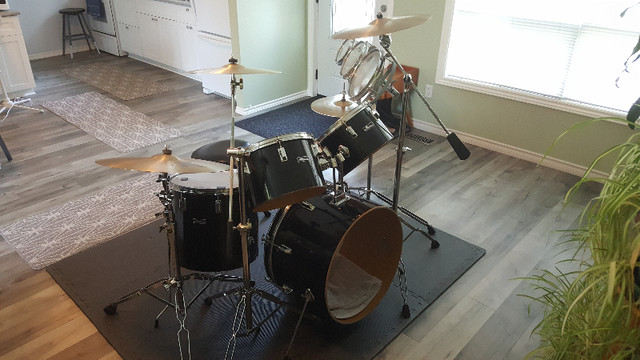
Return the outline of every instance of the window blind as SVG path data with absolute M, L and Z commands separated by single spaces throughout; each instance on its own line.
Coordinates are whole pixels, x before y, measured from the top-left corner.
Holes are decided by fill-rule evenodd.
M 637 63 L 624 73 L 624 62 L 631 54 L 640 34 L 640 5 L 629 10 L 624 17 L 619 17 L 622 11 L 637 2 L 618 0 L 455 0 L 444 74 L 446 79 L 522 93 L 557 101 L 625 113 L 640 94 L 640 67 Z

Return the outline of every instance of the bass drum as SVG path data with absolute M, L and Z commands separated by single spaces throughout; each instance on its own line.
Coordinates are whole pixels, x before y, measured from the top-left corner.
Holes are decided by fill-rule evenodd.
M 239 232 L 234 230 L 229 242 L 227 238 L 229 214 L 229 171 L 213 173 L 202 173 L 178 175 L 171 180 L 172 202 L 174 210 L 175 224 L 175 237 L 178 263 L 184 268 L 196 271 L 211 272 L 225 271 L 239 268 L 243 266 L 241 237 Z M 246 212 L 252 225 L 248 235 L 249 253 L 249 261 L 253 262 L 258 256 L 258 217 L 256 213 Z M 233 225 L 240 223 L 239 192 L 236 173 L 234 177 L 233 202 Z
M 310 289 L 315 299 L 308 306 L 321 315 L 341 324 L 352 324 L 362 319 L 375 309 L 386 293 L 397 271 L 402 249 L 402 228 L 396 213 L 389 208 L 366 203 L 361 199 L 348 198 L 339 206 L 332 205 L 332 196 L 324 196 L 288 206 L 277 213 L 270 227 L 265 244 L 265 269 L 272 282 L 284 288 L 289 288 L 299 294 L 304 294 L 306 288 Z

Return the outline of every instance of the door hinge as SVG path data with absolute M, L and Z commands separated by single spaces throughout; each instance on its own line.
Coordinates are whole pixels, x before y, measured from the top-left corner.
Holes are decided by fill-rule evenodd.
M 318 69 L 316 69 L 315 72 L 315 78 L 317 81 L 318 77 Z

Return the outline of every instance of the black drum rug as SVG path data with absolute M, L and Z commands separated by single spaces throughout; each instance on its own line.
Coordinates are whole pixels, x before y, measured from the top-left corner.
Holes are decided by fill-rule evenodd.
M 323 96 L 316 96 L 261 114 L 250 117 L 237 122 L 236 126 L 265 138 L 271 138 L 281 135 L 299 132 L 307 132 L 318 138 L 339 118 L 322 115 L 315 112 L 311 109 L 312 102 Z
M 154 327 L 154 319 L 165 305 L 145 293 L 118 305 L 116 315 L 106 315 L 103 308 L 120 297 L 168 275 L 167 242 L 165 232 L 158 231 L 162 221 L 156 221 L 150 224 L 49 266 L 47 270 L 76 303 L 124 359 L 180 359 L 177 333 L 180 328 L 175 312 L 171 307 L 160 317 L 158 327 Z M 442 231 L 437 231 L 434 237 L 441 245 L 436 249 L 431 249 L 429 241 L 422 234 L 415 232 L 403 243 L 403 258 L 407 271 L 410 318 L 401 316 L 403 302 L 397 278 L 378 306 L 365 318 L 351 325 L 342 325 L 309 317 L 303 319 L 289 354 L 290 359 L 372 359 L 416 317 L 479 259 L 485 254 L 484 250 Z M 239 283 L 215 281 L 188 309 L 185 326 L 189 333 L 192 359 L 283 359 L 298 321 L 298 314 L 290 308 L 280 309 L 253 334 L 233 338 L 234 318 L 244 319 L 237 310 L 239 300 L 235 295 L 214 299 L 210 307 L 204 303 L 204 297 L 237 287 Z M 287 296 L 265 280 L 263 244 L 260 240 L 259 255 L 251 265 L 252 278 L 256 283 L 256 288 L 277 296 L 301 308 L 300 296 Z M 262 320 L 277 305 L 254 295 L 252 310 L 255 322 Z M 201 280 L 185 281 L 186 302 L 206 283 Z M 260 233 L 267 232 L 270 219 L 260 215 Z M 162 288 L 154 290 L 157 295 L 166 298 L 168 292 Z M 238 269 L 227 273 L 240 276 L 242 271 Z M 403 225 L 406 235 L 409 229 Z

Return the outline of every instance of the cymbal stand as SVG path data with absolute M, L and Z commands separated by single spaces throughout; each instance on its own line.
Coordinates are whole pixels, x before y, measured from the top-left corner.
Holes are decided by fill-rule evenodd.
M 257 330 L 281 308 L 288 305 L 286 302 L 275 296 L 259 289 L 255 288 L 255 282 L 251 280 L 248 243 L 248 234 L 252 226 L 247 220 L 247 213 L 245 183 L 245 149 L 235 147 L 234 133 L 235 121 L 236 103 L 235 99 L 237 87 L 243 88 L 243 84 L 242 79 L 237 80 L 235 74 L 231 74 L 231 109 L 232 113 L 231 122 L 231 129 L 230 148 L 226 150 L 230 158 L 230 169 L 232 169 L 236 161 L 238 162 L 238 177 L 240 216 L 240 221 L 238 225 L 234 227 L 229 225 L 227 235 L 230 240 L 232 230 L 238 230 L 241 236 L 241 243 L 243 266 L 243 272 L 242 285 L 228 291 L 224 291 L 205 298 L 205 303 L 210 306 L 214 299 L 231 295 L 236 295 L 240 296 L 239 306 L 244 303 L 243 315 L 245 322 L 245 331 L 234 330 L 233 339 L 236 335 L 248 335 Z M 252 299 L 254 294 L 262 298 L 277 304 L 276 308 L 263 319 L 254 326 Z M 233 203 L 232 190 L 229 190 L 229 224 L 232 224 Z M 233 175 L 233 171 L 230 171 L 230 189 L 234 188 Z M 238 61 L 232 58 L 230 61 L 235 64 Z
M 160 231 L 165 230 L 167 236 L 169 260 L 169 275 L 131 292 L 119 298 L 110 304 L 103 308 L 104 312 L 110 315 L 116 314 L 118 305 L 145 293 L 166 305 L 156 317 L 154 327 L 159 327 L 159 317 L 170 307 L 176 309 L 176 316 L 180 323 L 180 329 L 178 333 L 178 341 L 182 360 L 183 356 L 182 344 L 180 340 L 182 336 L 186 336 L 187 343 L 189 343 L 188 331 L 184 325 L 187 310 L 200 295 L 215 281 L 240 281 L 237 277 L 222 274 L 212 275 L 194 272 L 186 275 L 181 275 L 181 268 L 176 253 L 175 230 L 175 224 L 171 193 L 169 187 L 169 177 L 167 173 L 160 173 L 157 182 L 162 182 L 163 190 L 157 195 L 164 206 L 164 211 L 155 215 L 157 216 L 164 215 L 165 223 L 160 227 Z M 191 279 L 208 281 L 206 285 L 196 293 L 189 303 L 185 302 L 183 286 L 185 281 Z M 160 287 L 164 287 L 168 292 L 169 301 L 151 292 L 151 291 Z M 171 150 L 165 149 L 164 154 L 171 154 Z M 174 301 L 172 301 L 172 291 L 175 287 Z M 187 347 L 188 358 L 190 358 L 190 347 Z

